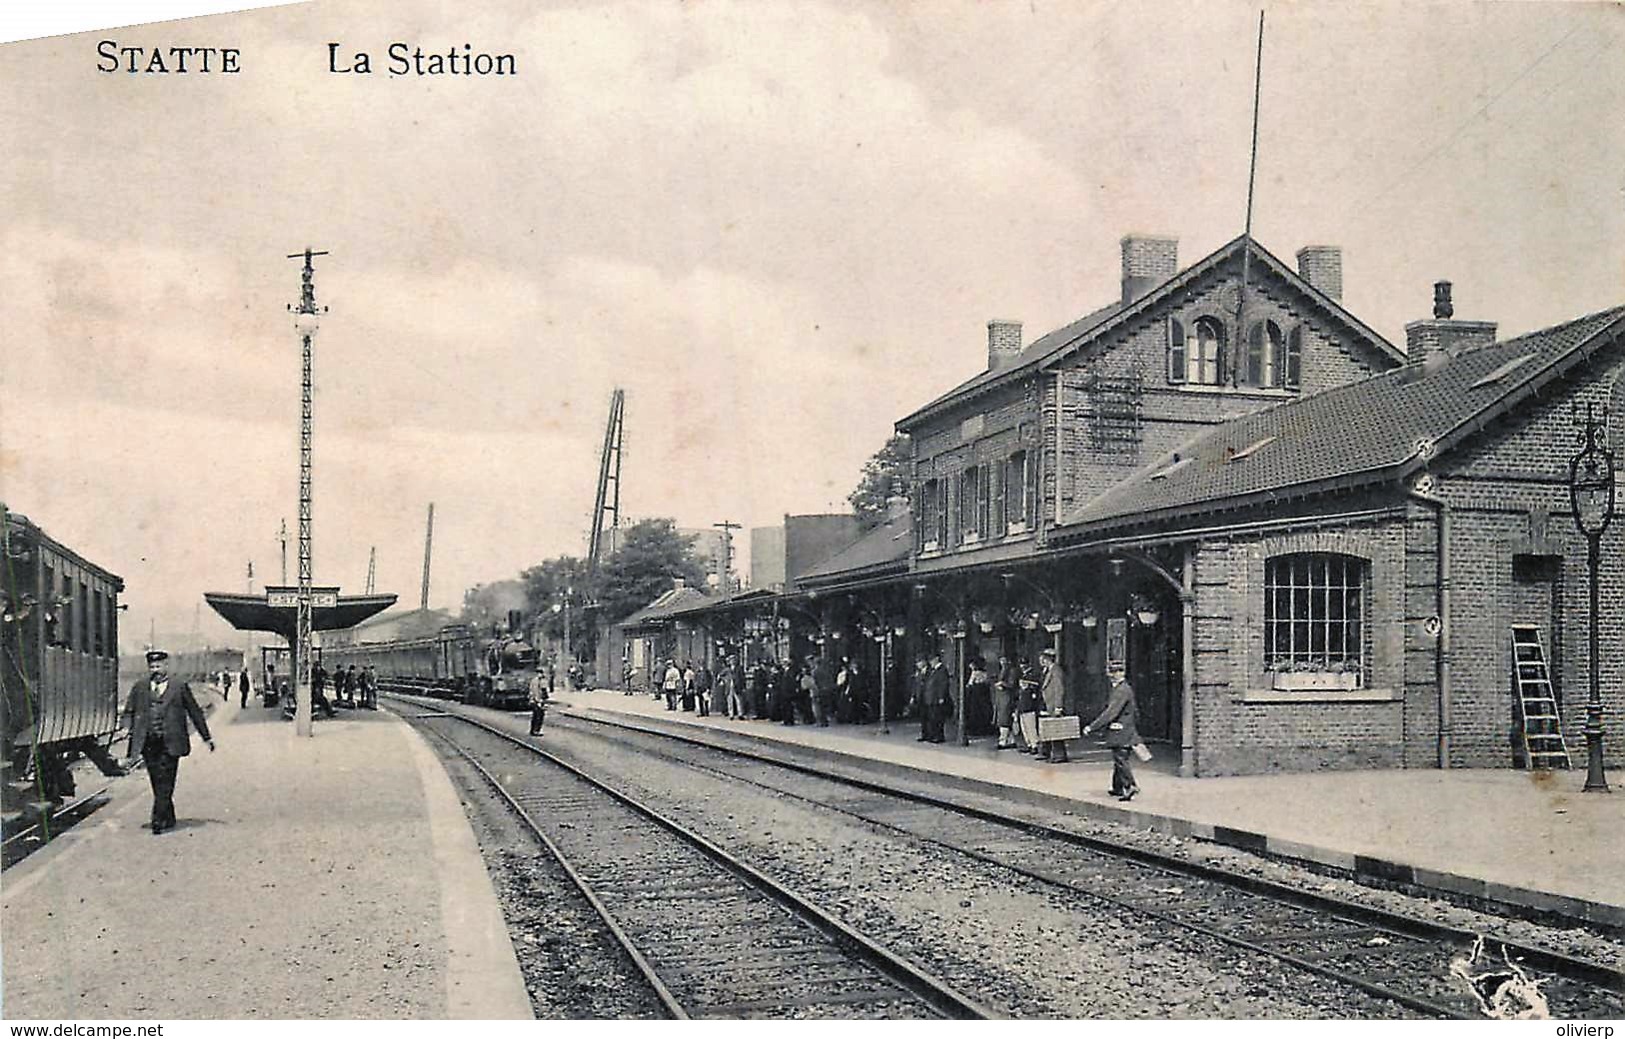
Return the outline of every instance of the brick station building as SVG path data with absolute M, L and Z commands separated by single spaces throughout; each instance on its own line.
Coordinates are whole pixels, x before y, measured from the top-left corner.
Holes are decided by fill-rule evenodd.
M 861 661 L 868 675 L 887 674 L 891 715 L 906 699 L 908 663 L 941 651 L 960 684 L 973 657 L 1032 659 L 1054 646 L 1067 672 L 1068 710 L 1089 715 L 1105 701 L 1107 663 L 1124 662 L 1137 692 L 1140 729 L 1190 776 L 1321 768 L 1510 766 L 1527 761 L 1512 676 L 1511 625 L 1538 628 L 1571 750 L 1580 748 L 1587 680 L 1585 552 L 1568 504 L 1567 464 L 1576 447 L 1570 409 L 1615 395 L 1625 366 L 1622 312 L 1611 311 L 1497 344 L 1494 324 L 1451 318 L 1447 285 L 1431 319 L 1410 323 L 1403 353 L 1342 308 L 1340 251 L 1319 245 L 1299 250 L 1296 271 L 1244 236 L 1181 271 L 1174 239 L 1133 235 L 1122 240 L 1121 298 L 1025 345 L 1018 322 L 989 321 L 987 369 L 897 422 L 915 450 L 910 495 L 880 527 L 797 575 L 794 594 L 759 601 L 809 649 Z M 1602 680 L 1611 716 L 1625 706 L 1625 640 L 1616 621 L 1625 606 L 1625 534 L 1617 524 L 1604 542 Z M 985 706 L 965 702 L 968 735 L 988 732 Z M 1616 762 L 1625 746 L 1617 724 L 1606 745 Z
M 1513 670 L 1512 625 L 1538 630 L 1570 750 L 1579 750 L 1588 682 L 1588 579 L 1584 539 L 1574 525 L 1568 490 L 1568 461 L 1577 449 L 1572 411 L 1617 397 L 1625 369 L 1625 307 L 1496 343 L 1493 325 L 1437 319 L 1407 326 L 1412 361 L 1403 367 L 1224 424 L 1069 512 L 1050 540 L 1055 552 L 1138 552 L 1179 564 L 1182 613 L 1191 649 L 1182 659 L 1186 766 L 1197 775 L 1337 767 L 1507 767 L 1528 761 Z M 1604 538 L 1599 667 L 1607 714 L 1618 717 L 1625 702 L 1625 530 L 1615 525 Z M 1606 739 L 1607 757 L 1621 759 L 1625 735 L 1616 723 Z

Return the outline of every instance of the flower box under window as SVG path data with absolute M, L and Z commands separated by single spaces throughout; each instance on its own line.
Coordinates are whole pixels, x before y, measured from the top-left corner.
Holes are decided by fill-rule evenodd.
M 923 542 L 921 549 L 921 553 L 932 553 L 938 551 L 938 542 L 934 540 Z
M 1025 521 L 1014 521 L 1007 524 L 1006 535 L 1013 535 L 1025 533 L 1027 529 L 1027 525 Z
M 1337 672 L 1316 672 L 1278 671 L 1272 673 L 1272 688 L 1284 691 L 1345 691 L 1359 689 L 1361 675 L 1355 671 Z

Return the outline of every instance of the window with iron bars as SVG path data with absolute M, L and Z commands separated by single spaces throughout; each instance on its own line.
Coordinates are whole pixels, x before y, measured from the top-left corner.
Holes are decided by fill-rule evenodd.
M 1336 553 L 1299 553 L 1274 557 L 1266 560 L 1264 600 L 1265 670 L 1273 672 L 1326 672 L 1364 676 L 1365 605 L 1368 561 Z

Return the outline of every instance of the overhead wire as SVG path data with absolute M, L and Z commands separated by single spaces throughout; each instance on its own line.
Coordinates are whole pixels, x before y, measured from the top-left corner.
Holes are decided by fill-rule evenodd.
M 1511 91 L 1581 29 L 1583 25 L 1575 25 L 1526 65 L 1463 120 L 1442 140 L 1393 178 L 1380 190 L 1365 196 L 1353 206 L 1354 210 L 1362 210 L 1387 196 L 1456 141 L 1471 126 L 1497 102 Z

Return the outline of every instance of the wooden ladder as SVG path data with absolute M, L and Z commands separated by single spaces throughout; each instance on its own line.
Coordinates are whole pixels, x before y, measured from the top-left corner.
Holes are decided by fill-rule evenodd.
M 1572 764 L 1562 733 L 1561 721 L 1552 687 L 1546 658 L 1538 627 L 1531 625 L 1513 625 L 1511 629 L 1513 678 L 1518 698 L 1521 725 L 1528 765 L 1530 769 L 1571 768 Z

